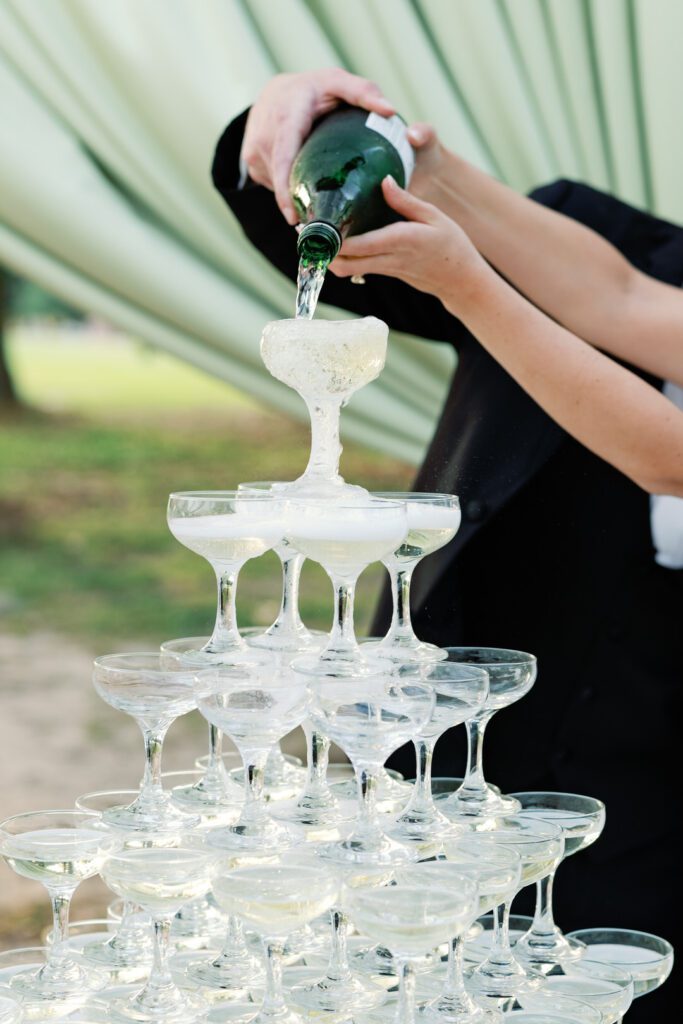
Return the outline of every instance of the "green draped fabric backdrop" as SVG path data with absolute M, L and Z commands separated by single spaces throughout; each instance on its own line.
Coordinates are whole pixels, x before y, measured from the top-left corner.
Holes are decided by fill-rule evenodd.
M 0 261 L 74 303 L 297 416 L 304 412 L 300 399 L 266 374 L 257 353 L 261 328 L 268 319 L 292 315 L 294 289 L 249 248 L 209 182 L 209 169 L 215 140 L 227 121 L 248 105 L 271 74 L 339 64 L 376 80 L 408 119 L 432 120 L 446 143 L 521 191 L 561 175 L 582 179 L 671 218 L 682 220 L 680 97 L 683 93 L 683 3 L 679 0 L 0 0 Z M 448 348 L 394 336 L 387 368 L 380 380 L 356 396 L 344 416 L 345 434 L 417 462 L 429 437 L 453 361 Z

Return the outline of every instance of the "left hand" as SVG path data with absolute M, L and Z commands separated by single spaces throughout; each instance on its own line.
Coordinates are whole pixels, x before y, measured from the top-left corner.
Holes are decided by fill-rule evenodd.
M 460 307 L 490 269 L 460 226 L 434 206 L 401 189 L 392 177 L 388 176 L 381 182 L 385 200 L 390 207 L 406 219 L 374 231 L 345 239 L 340 253 L 330 265 L 330 270 L 338 276 L 377 274 L 398 278 L 416 289 L 435 295 L 454 315 L 458 315 Z

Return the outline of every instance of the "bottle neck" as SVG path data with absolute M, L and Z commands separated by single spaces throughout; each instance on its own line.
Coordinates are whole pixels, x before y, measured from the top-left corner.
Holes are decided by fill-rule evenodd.
M 298 236 L 297 247 L 300 259 L 304 265 L 326 265 L 334 259 L 341 248 L 342 240 L 340 232 L 332 225 L 324 221 L 312 221 L 304 226 Z

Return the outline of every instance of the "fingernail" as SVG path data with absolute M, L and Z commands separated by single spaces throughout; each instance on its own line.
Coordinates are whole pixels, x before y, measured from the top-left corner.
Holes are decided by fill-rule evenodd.
M 391 174 L 387 174 L 384 179 L 384 182 L 388 182 L 391 186 L 396 186 L 397 188 L 397 183 L 395 179 Z

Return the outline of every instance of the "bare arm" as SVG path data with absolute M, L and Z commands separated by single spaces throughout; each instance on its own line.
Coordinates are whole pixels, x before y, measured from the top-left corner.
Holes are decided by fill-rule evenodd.
M 422 171 L 417 174 L 410 191 L 431 202 L 462 226 L 484 257 L 535 304 L 586 341 L 660 377 L 683 384 L 683 290 L 657 281 L 634 268 L 612 245 L 584 225 L 520 195 L 439 145 L 428 126 L 414 126 L 410 133 L 421 148 Z
M 550 318 L 510 287 L 482 258 L 462 230 L 440 210 L 410 195 L 389 179 L 384 184 L 385 196 L 390 205 L 409 221 L 347 240 L 331 268 L 340 275 L 380 273 L 398 277 L 417 288 L 437 295 L 450 312 L 462 319 L 479 341 L 558 424 L 596 454 L 609 462 L 648 492 L 683 496 L 683 412 L 654 388 Z

